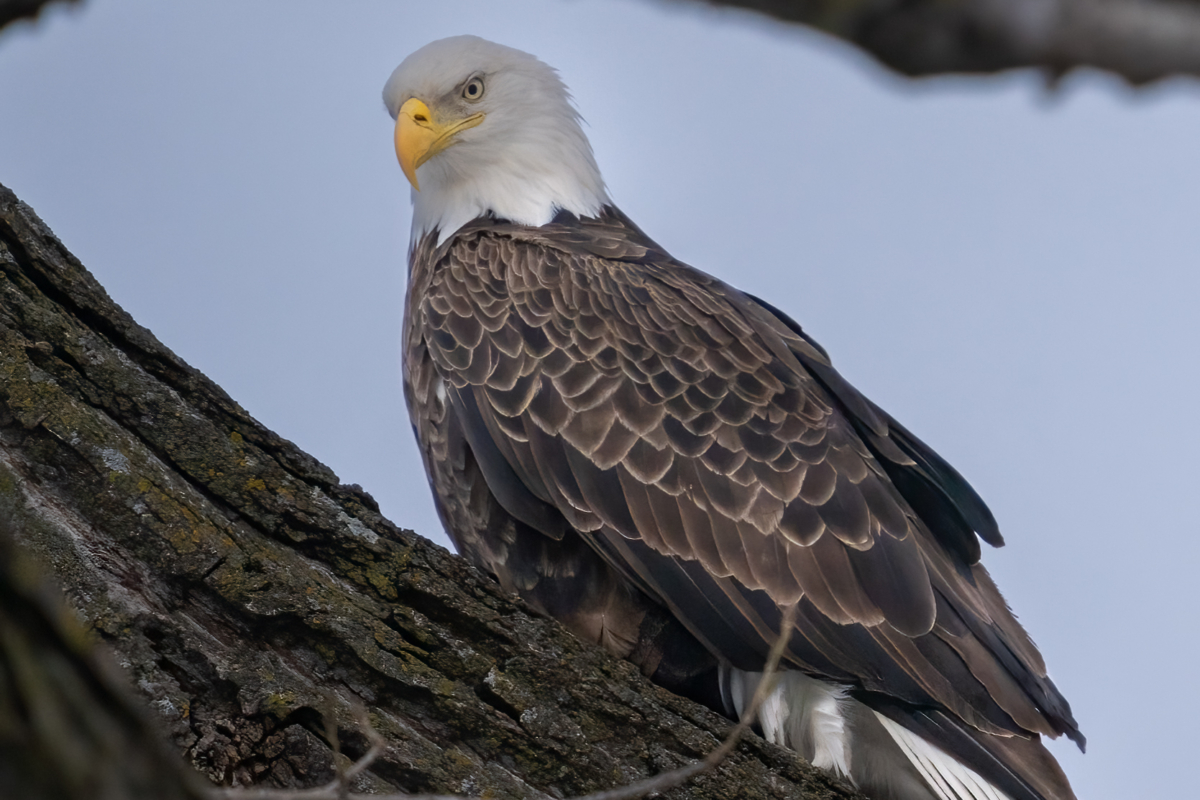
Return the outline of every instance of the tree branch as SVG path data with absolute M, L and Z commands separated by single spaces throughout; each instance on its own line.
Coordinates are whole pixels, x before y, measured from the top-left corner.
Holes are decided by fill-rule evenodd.
M 214 784 L 295 788 L 321 785 L 333 778 L 335 758 L 357 761 L 371 745 L 353 710 L 363 703 L 387 746 L 369 770 L 353 778 L 354 791 L 460 794 L 507 798 L 564 797 L 618 786 L 701 759 L 727 736 L 729 721 L 649 683 L 634 667 L 576 639 L 554 622 L 539 617 L 455 556 L 382 518 L 369 494 L 339 483 L 330 470 L 267 429 L 125 314 L 28 208 L 0 186 L 0 524 L 62 584 L 80 617 L 114 653 L 179 750 Z M 785 750 L 751 736 L 716 769 L 665 797 L 851 797 L 850 793 Z M 330 738 L 340 741 L 346 755 L 331 752 Z
M 743 716 L 729 731 L 724 741 L 701 760 L 688 765 L 622 786 L 568 799 L 573 800 L 637 800 L 681 786 L 695 777 L 718 767 L 733 751 L 743 735 L 755 724 L 762 705 L 776 683 L 777 671 L 795 624 L 798 606 L 794 605 L 787 609 L 780 623 L 781 633 L 773 645 L 763 668 L 763 675 Z M 365 756 L 348 769 L 339 771 L 337 778 L 325 786 L 309 790 L 248 790 L 236 789 L 214 790 L 212 800 L 358 800 L 368 795 L 348 793 L 349 780 L 367 768 L 383 752 L 384 740 L 370 725 L 363 712 L 360 721 L 361 727 L 369 732 L 371 747 Z M 390 794 L 369 796 L 385 800 L 483 800 L 459 796 Z
M 1021 67 L 1040 67 L 1054 78 L 1077 67 L 1094 67 L 1120 76 L 1136 85 L 1173 75 L 1200 75 L 1200 4 L 1193 0 L 908 0 L 861 2 L 854 0 L 698 0 L 707 4 L 737 7 L 758 11 L 783 21 L 811 26 L 859 46 L 884 64 L 907 76 L 920 76 L 948 73 L 990 73 Z
M 36 19 L 43 8 L 55 0 L 0 0 L 0 29 L 19 19 Z M 79 0 L 58 0 L 62 2 L 68 2 L 75 3 Z
M 14 546 L 8 531 L 0 524 L 0 798 L 54 798 L 58 800 L 204 800 L 198 776 L 187 771 L 176 753 L 169 751 L 113 663 L 95 653 L 83 629 L 64 608 L 61 594 L 38 578 L 38 571 Z

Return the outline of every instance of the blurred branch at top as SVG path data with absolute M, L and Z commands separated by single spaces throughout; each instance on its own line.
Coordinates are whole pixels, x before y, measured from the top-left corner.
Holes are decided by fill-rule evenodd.
M 905 75 L 920 76 L 949 73 L 990 73 L 1021 67 L 1041 67 L 1052 80 L 1077 67 L 1091 67 L 1117 74 L 1135 85 L 1174 75 L 1200 75 L 1200 1 L 1186 0 L 871 0 L 692 0 L 711 5 L 737 7 L 758 11 L 783 21 L 807 25 L 858 45 L 884 64 Z
M 36 18 L 42 9 L 55 0 L 0 0 L 0 29 L 19 19 Z M 78 0 L 65 0 L 69 2 L 78 2 Z
M 870 0 L 689 0 L 693 3 L 755 10 L 787 23 L 807 25 L 855 44 L 892 69 L 912 77 L 951 73 L 983 74 L 1024 67 L 1039 67 L 1053 80 L 1077 67 L 1090 67 L 1110 72 L 1136 85 L 1175 75 L 1200 75 L 1200 0 Z M 18 19 L 35 17 L 52 0 L 0 0 L 0 29 Z

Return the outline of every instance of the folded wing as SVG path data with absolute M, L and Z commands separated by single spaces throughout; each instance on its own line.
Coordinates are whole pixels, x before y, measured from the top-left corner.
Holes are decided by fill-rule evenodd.
M 801 615 L 787 655 L 794 668 L 852 686 L 861 698 L 911 728 L 913 708 L 953 730 L 968 750 L 976 733 L 1015 737 L 1064 734 L 1083 743 L 1067 704 L 1047 677 L 1040 656 L 979 563 L 979 538 L 1000 545 L 999 531 L 986 507 L 958 472 L 839 377 L 822 350 L 781 312 L 667 256 L 615 210 L 598 221 L 567 219 L 537 230 L 481 221 L 413 263 L 427 265 L 410 292 L 406 371 L 411 382 L 423 383 L 409 405 L 437 398 L 440 440 L 455 439 L 489 489 L 489 520 L 470 524 L 509 527 L 479 559 L 515 586 L 554 573 L 560 578 L 575 567 L 550 563 L 537 544 L 581 540 L 580 565 L 594 552 L 620 577 L 671 612 L 712 654 L 742 669 L 757 670 L 779 629 L 781 607 L 799 602 Z M 463 505 L 469 481 L 441 480 L 442 504 Z M 620 593 L 580 567 L 578 591 Z M 626 598 L 612 601 L 610 617 L 640 606 Z M 620 637 L 637 627 L 609 621 Z

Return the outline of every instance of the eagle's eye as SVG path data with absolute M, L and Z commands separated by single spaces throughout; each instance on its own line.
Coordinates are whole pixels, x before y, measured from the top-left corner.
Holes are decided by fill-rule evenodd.
M 468 81 L 464 87 L 462 93 L 463 98 L 469 101 L 477 101 L 484 95 L 484 84 L 482 78 L 476 77 Z

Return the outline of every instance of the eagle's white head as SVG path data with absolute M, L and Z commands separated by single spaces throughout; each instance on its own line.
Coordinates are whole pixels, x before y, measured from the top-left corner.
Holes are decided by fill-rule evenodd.
M 385 105 L 396 122 L 395 139 L 399 161 L 414 190 L 413 240 L 437 228 L 442 241 L 471 219 L 487 213 L 518 223 L 537 226 L 548 223 L 560 209 L 582 216 L 595 216 L 609 200 L 589 143 L 566 88 L 554 69 L 527 53 L 473 36 L 458 36 L 432 42 L 408 56 L 393 73 L 382 91 Z

